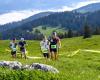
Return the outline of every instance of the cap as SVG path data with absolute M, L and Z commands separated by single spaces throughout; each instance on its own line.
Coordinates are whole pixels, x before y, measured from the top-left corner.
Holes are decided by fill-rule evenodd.
M 15 38 L 12 39 L 13 41 L 17 39 Z
M 21 38 L 21 41 L 24 41 L 24 38 Z
M 51 34 L 56 36 L 57 34 L 58 33 L 54 32 Z

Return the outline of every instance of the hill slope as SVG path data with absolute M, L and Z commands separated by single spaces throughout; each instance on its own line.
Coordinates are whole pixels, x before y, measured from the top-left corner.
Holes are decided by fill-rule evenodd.
M 32 33 L 34 28 L 40 26 L 44 26 L 48 27 L 48 26 L 52 28 L 52 27 L 56 27 L 61 26 L 59 27 L 66 30 L 70 29 L 80 32 L 80 34 L 82 34 L 83 28 L 86 23 L 87 23 L 94 31 L 95 27 L 100 27 L 100 21 L 99 19 L 100 15 L 100 11 L 99 9 L 100 7 L 99 7 L 100 3 L 94 3 L 96 4 L 92 4 L 81 8 L 79 10 L 83 9 L 88 10 L 90 10 L 90 12 L 82 13 L 76 11 L 68 12 L 63 12 L 53 13 L 51 12 L 41 13 L 27 19 L 20 22 L 9 24 L 5 24 L 7 25 L 0 26 L 0 33 L 1 31 L 5 39 L 7 39 L 11 37 L 16 37 L 24 35 L 25 37 L 26 33 L 28 35 L 35 35 Z M 99 8 L 95 8 L 96 7 L 97 7 Z M 95 10 L 97 9 L 97 11 Z M 91 11 L 92 10 L 94 11 Z M 14 33 L 16 34 L 13 34 Z
M 37 14 L 36 14 L 28 18 L 21 21 L 10 23 L 6 24 L 2 26 L 1 24 L 0 28 L 0 32 L 1 32 L 11 29 L 18 27 L 21 28 L 19 27 L 26 23 L 28 23 L 36 19 L 37 19 L 47 16 L 51 14 L 53 14 L 53 12 L 42 12 Z
M 100 19 L 99 21 L 100 14 L 99 16 L 100 12 L 100 11 L 95 11 L 97 12 L 86 13 L 82 14 L 82 13 L 73 12 L 69 12 L 55 13 L 41 18 L 33 20 L 29 22 L 23 23 L 25 24 L 19 25 L 19 24 L 14 26 L 13 24 L 9 25 L 7 25 L 1 26 L 0 30 L 3 32 L 4 33 L 2 33 L 6 40 L 7 39 L 11 37 L 11 36 L 13 37 L 17 37 L 18 39 L 18 36 L 22 36 L 22 34 L 24 35 L 28 34 L 26 35 L 30 35 L 31 32 L 32 34 L 33 28 L 40 26 L 44 26 L 48 27 L 48 26 L 52 28 L 53 27 L 57 27 L 59 26 L 60 28 L 64 28 L 65 30 L 70 29 L 81 32 L 80 34 L 84 32 L 82 32 L 83 30 L 83 28 L 86 23 L 93 28 L 93 31 L 97 25 L 98 28 L 100 25 Z M 25 35 L 24 37 L 26 38 Z M 8 29 L 10 30 L 7 30 Z

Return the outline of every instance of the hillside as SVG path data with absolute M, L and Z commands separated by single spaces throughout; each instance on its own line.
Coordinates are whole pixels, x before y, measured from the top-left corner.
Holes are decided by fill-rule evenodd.
M 71 12 L 67 12 L 55 13 L 41 18 L 33 20 L 29 22 L 23 23 L 25 24 L 19 25 L 19 24 L 14 26 L 12 23 L 11 25 L 7 25 L 1 26 L 1 31 L 3 31 L 2 33 L 3 39 L 8 39 L 12 37 L 15 37 L 20 38 L 17 36 L 22 36 L 23 34 L 23 38 L 24 37 L 27 39 L 31 39 L 29 38 L 27 38 L 27 36 L 25 35 L 29 35 L 32 36 L 31 38 L 34 39 L 32 38 L 34 35 L 32 32 L 33 32 L 33 28 L 40 26 L 44 26 L 48 27 L 48 26 L 52 28 L 52 27 L 56 27 L 58 26 L 63 29 L 64 28 L 65 30 L 72 29 L 72 30 L 80 32 L 80 34 L 82 34 L 83 28 L 86 23 L 94 30 L 95 30 L 95 27 L 99 27 L 100 25 L 100 19 L 99 21 L 100 14 L 99 16 L 100 12 L 100 11 L 96 11 L 96 12 L 87 13 L 81 14 L 83 13 Z M 11 28 L 13 27 L 15 27 L 15 28 Z M 12 27 L 10 26 L 12 25 Z
M 37 28 L 41 33 L 43 33 L 45 35 L 50 36 L 53 31 L 56 31 L 58 33 L 63 33 L 68 31 L 63 28 L 56 26 L 58 27 L 51 28 L 49 25 L 46 29 L 46 30 L 41 28 L 43 27 L 43 26 L 39 26 L 35 28 L 33 28 L 33 34 Z M 44 26 L 44 27 L 45 27 L 46 26 Z
M 37 14 L 36 14 L 28 18 L 24 19 L 21 21 L 10 23 L 6 24 L 2 26 L 1 24 L 0 28 L 0 32 L 1 32 L 12 29 L 17 27 L 18 28 L 19 28 L 24 24 L 28 23 L 35 20 L 36 19 L 37 19 L 47 16 L 51 14 L 53 14 L 53 12 L 42 12 Z
M 2 80 L 5 76 L 5 79 L 14 79 L 14 80 L 22 78 L 21 79 L 23 80 L 28 79 L 33 80 L 31 79 L 44 80 L 62 80 L 95 80 L 99 80 L 100 78 L 100 53 L 100 36 L 93 36 L 92 38 L 84 39 L 81 38 L 83 37 L 78 37 L 67 39 L 60 40 L 62 41 L 62 46 L 59 52 L 59 59 L 57 61 L 53 61 L 51 60 L 46 63 L 44 59 L 31 59 L 23 60 L 25 59 L 20 59 L 20 55 L 18 55 L 18 58 L 16 60 L 22 62 L 24 64 L 38 63 L 42 63 L 47 64 L 51 65 L 57 68 L 60 72 L 59 74 L 54 74 L 45 72 L 37 71 L 26 71 L 28 70 L 22 71 L 14 71 L 2 68 L 0 68 L 0 79 Z M 27 55 L 32 57 L 33 56 L 42 57 L 39 46 L 39 41 L 30 41 L 32 40 L 26 42 L 28 43 L 27 49 L 28 53 Z M 12 59 L 10 54 L 8 46 L 10 41 L 6 41 L 2 40 L 4 41 L 0 41 L 0 60 L 13 60 L 15 59 Z M 3 74 L 4 73 L 6 74 Z M 24 77 L 21 77 L 22 76 Z
M 76 10 L 77 11 L 72 11 L 58 12 L 52 13 L 54 12 L 45 12 L 34 15 L 22 21 L 8 24 L 4 25 L 1 25 L 0 28 L 0 34 L 2 34 L 4 40 L 5 39 L 9 39 L 13 37 L 15 37 L 20 38 L 21 36 L 26 38 L 27 39 L 34 39 L 35 33 L 33 33 L 33 29 L 40 26 L 50 27 L 52 28 L 56 27 L 56 28 L 58 27 L 59 28 L 60 26 L 61 32 L 64 28 L 66 32 L 69 29 L 75 30 L 74 31 L 79 33 L 79 34 L 83 35 L 83 29 L 84 25 L 88 24 L 91 28 L 93 32 L 97 26 L 99 29 L 100 25 L 100 19 L 99 21 L 100 14 L 99 16 L 100 12 L 100 8 L 99 10 L 100 6 L 99 8 L 100 3 L 93 3 L 95 4 L 91 4 L 84 7 L 82 7 Z M 84 10 L 82 9 L 86 10 L 90 10 L 91 11 L 86 11 L 86 13 L 81 13 L 78 11 L 77 10 Z M 27 37 L 27 35 L 31 36 L 31 38 L 29 37 Z

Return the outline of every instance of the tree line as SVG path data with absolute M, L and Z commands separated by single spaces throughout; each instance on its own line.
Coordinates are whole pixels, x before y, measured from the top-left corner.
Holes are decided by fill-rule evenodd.
M 84 28 L 85 28 L 84 25 L 86 21 L 89 27 L 90 25 L 91 29 L 91 34 L 99 34 L 100 21 L 99 19 L 100 15 L 100 11 L 97 11 L 92 13 L 87 13 L 83 14 L 76 12 L 63 12 L 52 14 L 48 16 L 43 17 L 35 20 L 23 23 L 19 22 L 21 23 L 17 24 L 19 23 L 15 24 L 10 24 L 2 26 L 0 26 L 0 31 L 2 35 L 2 39 L 9 39 L 15 37 L 17 37 L 19 39 L 21 36 L 26 38 L 27 39 L 40 39 L 41 37 L 42 35 L 43 37 L 43 33 L 39 32 L 38 33 L 36 32 L 33 33 L 33 29 L 39 26 L 49 26 L 52 28 L 52 27 L 59 26 L 62 28 L 65 28 L 66 32 L 67 33 L 58 33 L 58 35 L 62 38 L 70 37 L 71 35 L 74 36 L 83 36 L 84 34 L 84 37 L 86 33 L 86 36 L 89 31 L 90 30 L 87 30 L 88 28 L 86 27 L 87 29 L 86 29 L 87 31 L 85 33 Z M 44 27 L 45 30 L 46 27 Z M 98 27 L 95 27 L 96 26 Z
M 93 28 L 87 24 L 85 24 L 85 25 L 82 32 L 78 31 L 76 31 L 72 29 L 71 28 L 66 30 L 66 32 L 57 32 L 58 36 L 62 39 L 65 38 L 70 38 L 74 37 L 83 36 L 84 40 L 85 38 L 89 38 L 93 35 L 100 35 L 100 27 L 97 27 Z M 10 31 L 11 35 L 8 34 L 7 36 L 7 33 L 5 37 L 5 34 L 0 33 L 0 39 L 11 39 L 15 37 L 18 39 L 21 39 L 19 38 L 23 37 L 28 40 L 39 40 L 43 39 L 44 34 L 42 33 L 41 32 L 39 29 L 35 29 L 35 31 L 33 32 L 28 31 L 26 32 L 24 31 L 19 34 L 17 33 L 19 32 L 14 31 L 16 32 L 12 33 Z M 48 29 L 44 26 L 41 28 L 44 30 Z M 16 30 L 19 31 L 20 33 L 20 30 Z

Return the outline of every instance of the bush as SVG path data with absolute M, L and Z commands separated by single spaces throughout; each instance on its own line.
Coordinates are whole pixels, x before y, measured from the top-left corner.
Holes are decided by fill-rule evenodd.
M 0 80 L 57 80 L 57 74 L 55 74 L 47 72 L 34 70 L 33 71 L 29 70 L 30 71 L 26 70 L 22 70 L 24 71 L 19 70 L 15 71 L 16 70 L 10 70 L 5 68 L 1 68 L 0 71 Z

